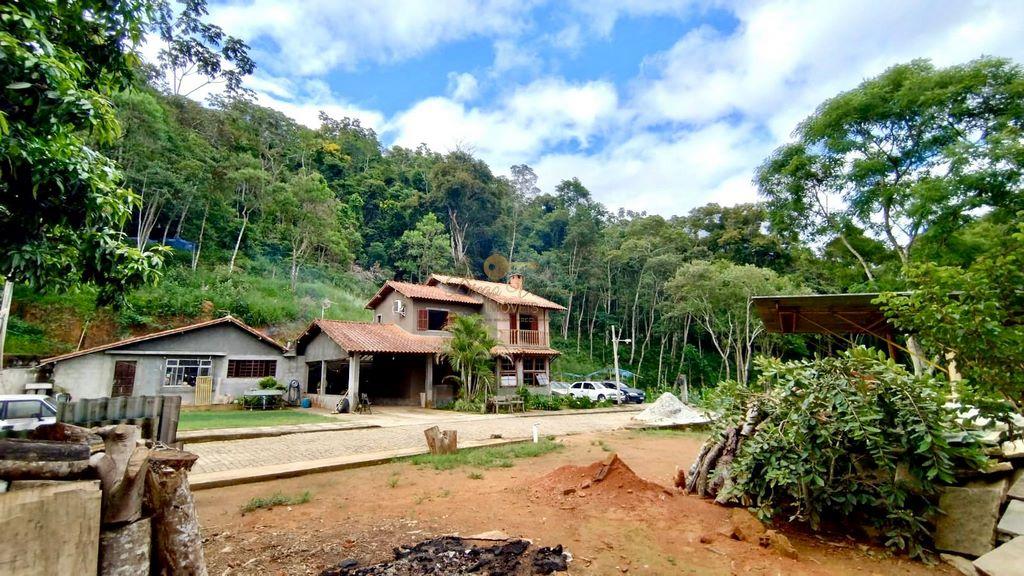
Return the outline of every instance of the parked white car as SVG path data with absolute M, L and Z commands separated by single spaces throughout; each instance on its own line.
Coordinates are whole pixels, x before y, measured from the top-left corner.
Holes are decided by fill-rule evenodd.
M 614 384 L 609 386 L 602 382 L 596 381 L 580 381 L 572 384 L 569 390 L 569 394 L 576 398 L 581 398 L 586 397 L 595 402 L 600 402 L 605 400 L 609 400 L 616 403 L 621 403 L 625 397 L 622 392 L 614 388 Z
M 49 397 L 42 395 L 0 395 L 0 431 L 14 431 L 31 430 L 44 425 L 55 424 L 57 410 Z
M 566 382 L 550 381 L 550 387 L 551 395 L 556 396 L 566 396 L 570 395 L 570 384 Z

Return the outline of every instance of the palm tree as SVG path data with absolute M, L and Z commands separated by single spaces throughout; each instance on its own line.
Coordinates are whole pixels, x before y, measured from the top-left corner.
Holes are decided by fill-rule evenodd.
M 494 382 L 494 373 L 493 362 L 490 351 L 498 343 L 488 331 L 481 317 L 475 314 L 454 317 L 450 322 L 449 327 L 452 337 L 448 344 L 446 353 L 452 369 L 458 373 L 458 378 L 463 386 L 463 398 L 471 400 L 476 398 L 481 391 L 486 391 L 490 384 Z

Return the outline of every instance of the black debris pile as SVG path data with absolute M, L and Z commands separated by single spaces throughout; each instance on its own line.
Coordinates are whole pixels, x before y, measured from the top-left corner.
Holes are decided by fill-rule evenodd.
M 421 542 L 411 547 L 399 547 L 394 550 L 394 560 L 370 566 L 360 567 L 354 560 L 347 560 L 322 572 L 320 576 L 429 576 L 472 575 L 507 576 L 547 575 L 557 571 L 566 571 L 569 558 L 560 545 L 552 548 L 547 547 L 531 550 L 530 541 L 513 539 L 488 546 L 473 545 L 472 541 L 452 536 L 445 536 Z

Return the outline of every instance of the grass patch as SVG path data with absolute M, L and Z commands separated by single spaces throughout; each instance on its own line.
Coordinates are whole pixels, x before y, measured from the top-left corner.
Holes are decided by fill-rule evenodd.
M 398 486 L 400 479 L 400 475 L 398 472 L 394 472 L 388 479 L 388 486 L 391 488 L 395 488 Z
M 481 480 L 484 477 L 482 473 L 478 472 L 471 472 L 467 475 L 469 479 L 477 480 Z
M 288 409 L 268 411 L 214 411 L 182 410 L 177 430 L 181 431 L 285 425 L 333 422 L 338 421 L 334 418 L 318 414 Z
M 436 470 L 450 470 L 458 467 L 467 466 L 482 468 L 513 467 L 515 459 L 537 457 L 552 452 L 564 449 L 564 445 L 545 439 L 537 443 L 521 443 L 492 447 L 477 448 L 461 450 L 454 454 L 436 455 L 421 455 L 410 458 L 411 463 L 418 466 L 429 466 Z
M 674 437 L 678 438 L 685 437 L 699 439 L 705 439 L 709 435 L 707 431 L 695 430 L 689 430 L 662 428 L 647 428 L 634 431 L 639 435 L 651 437 Z
M 277 506 L 289 506 L 307 503 L 312 500 L 312 495 L 310 491 L 304 491 L 303 493 L 291 496 L 278 492 L 268 497 L 257 497 L 253 498 L 240 509 L 244 513 L 248 513 L 260 509 L 271 509 Z

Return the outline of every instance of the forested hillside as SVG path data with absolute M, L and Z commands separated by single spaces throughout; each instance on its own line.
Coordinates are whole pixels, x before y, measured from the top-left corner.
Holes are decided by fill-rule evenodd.
M 628 211 L 610 212 L 587 191 L 587 173 L 542 191 L 531 167 L 491 167 L 468 150 L 441 151 L 384 146 L 372 130 L 351 119 L 323 116 L 316 131 L 242 98 L 221 98 L 204 105 L 141 81 L 112 98 L 123 134 L 99 149 L 122 166 L 128 186 L 142 199 L 125 231 L 141 249 L 153 244 L 170 246 L 159 284 L 131 291 L 119 307 L 98 307 L 90 289 L 57 298 L 21 288 L 16 293 L 8 352 L 41 355 L 229 312 L 286 340 L 322 312 L 329 318 L 369 319 L 361 307 L 382 280 L 393 277 L 419 281 L 434 271 L 482 277 L 484 259 L 499 253 L 526 277 L 526 287 L 568 307 L 551 325 L 564 356 L 554 371 L 582 374 L 610 364 L 609 326 L 616 324 L 631 341 L 619 350 L 624 366 L 640 374 L 640 385 L 672 384 L 683 373 L 696 385 L 746 375 L 752 353 L 807 354 L 829 342 L 811 338 L 766 338 L 747 306 L 747 296 L 772 293 L 865 291 L 903 287 L 902 266 L 916 262 L 963 265 L 1004 237 L 1021 202 L 1011 182 L 996 183 L 997 166 L 986 175 L 969 164 L 989 153 L 970 148 L 947 186 L 928 173 L 949 161 L 957 136 L 916 141 L 902 132 L 896 115 L 913 115 L 924 102 L 904 103 L 902 110 L 885 110 L 885 99 L 914 83 L 922 90 L 975 92 L 1021 70 L 1005 61 L 985 60 L 941 71 L 922 61 L 899 67 L 826 104 L 800 128 L 795 142 L 782 147 L 754 174 L 766 202 L 723 207 L 712 203 L 671 218 Z M 860 149 L 868 156 L 881 149 L 878 165 L 844 167 L 841 155 Z M 857 140 L 862 127 L 892 124 L 888 143 Z M 992 177 L 983 194 L 964 191 L 967 182 Z M 829 211 L 827 195 L 845 196 L 842 210 Z M 862 109 L 843 112 L 855 95 Z M 972 117 L 960 145 L 969 146 Z

